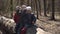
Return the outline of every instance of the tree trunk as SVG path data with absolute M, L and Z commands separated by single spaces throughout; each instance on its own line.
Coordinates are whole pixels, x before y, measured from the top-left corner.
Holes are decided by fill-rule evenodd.
M 10 3 L 11 7 L 10 8 L 11 11 L 13 11 L 13 0 L 11 0 Z
M 52 0 L 52 13 L 51 20 L 55 20 L 55 16 L 54 18 L 55 13 L 55 9 L 54 6 L 55 8 L 54 3 L 55 0 Z
M 38 0 L 39 5 L 39 9 L 40 15 L 41 17 L 41 5 L 40 0 Z
M 37 0 L 35 0 L 36 4 L 36 6 L 37 18 L 38 20 L 38 9 L 37 4 L 38 6 Z
M 31 0 L 31 4 L 32 10 L 33 12 L 33 0 Z
M 24 0 L 21 0 L 21 5 L 25 4 L 24 3 Z
M 27 5 L 29 5 L 29 0 L 27 0 Z
M 48 16 L 46 14 L 46 0 L 44 0 L 44 16 Z

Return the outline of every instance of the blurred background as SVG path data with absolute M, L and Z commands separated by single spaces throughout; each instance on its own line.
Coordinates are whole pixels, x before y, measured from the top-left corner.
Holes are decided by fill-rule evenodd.
M 14 13 L 16 6 L 20 6 L 24 4 L 26 5 L 30 5 L 32 7 L 32 13 L 34 13 L 38 20 L 39 19 L 39 21 L 36 22 L 37 25 L 39 26 L 40 28 L 43 29 L 44 31 L 53 33 L 53 34 L 60 34 L 60 0 L 0 0 L 0 30 L 2 30 L 2 32 L 4 32 L 4 34 L 8 34 L 10 32 L 10 34 L 13 34 L 11 33 L 12 31 L 11 30 L 14 30 L 15 23 L 13 22 L 13 13 Z M 1 20 L 1 17 L 3 18 L 3 20 Z M 11 18 L 12 18 L 12 21 L 11 21 Z M 2 17 L 3 15 L 4 17 Z M 8 28 L 8 31 L 7 31 Z M 7 17 L 5 18 L 5 17 Z M 10 31 L 8 32 L 8 31 Z M 3 29 L 2 28 L 3 28 Z M 1 32 L 1 31 L 0 31 Z M 8 33 L 7 32 L 8 32 Z

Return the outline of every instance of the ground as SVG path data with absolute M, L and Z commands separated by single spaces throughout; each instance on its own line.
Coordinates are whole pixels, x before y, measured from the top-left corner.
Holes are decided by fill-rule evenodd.
M 39 20 L 38 18 L 35 25 L 36 25 L 36 27 L 33 27 L 28 29 L 26 34 L 60 34 L 60 22 L 59 21 L 50 21 L 50 20 L 49 21 L 47 17 L 40 16 Z M 3 31 L 2 31 L 2 29 L 0 29 L 0 34 L 2 34 Z M 2 27 L 0 27 L 0 28 L 2 28 Z M 2 26 L 0 25 L 0 26 Z
M 33 28 L 29 28 L 27 32 L 29 33 L 27 34 L 31 33 L 29 34 L 52 34 L 52 33 L 45 31 L 39 27 L 31 27 Z M 36 23 L 40 21 L 38 20 L 37 20 Z M 36 24 L 35 23 L 35 25 L 36 25 Z
M 49 20 L 49 18 L 47 17 L 41 16 L 40 15 L 39 20 L 36 24 L 45 31 L 49 32 L 53 34 L 60 34 L 60 21 Z

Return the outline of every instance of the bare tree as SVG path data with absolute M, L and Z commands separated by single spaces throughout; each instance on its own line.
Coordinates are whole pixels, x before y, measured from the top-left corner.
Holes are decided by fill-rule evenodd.
M 44 1 L 44 16 L 48 16 L 46 14 L 46 0 L 42 0 Z
M 39 8 L 39 12 L 41 16 L 41 4 L 40 0 L 38 0 Z
M 37 18 L 38 20 L 38 8 L 37 4 L 38 6 L 37 0 L 35 0 L 36 4 L 35 2 L 36 6 Z
M 13 11 L 13 0 L 11 0 L 10 3 L 11 7 L 10 8 L 11 11 Z
M 56 0 L 52 0 L 52 13 L 51 20 L 55 20 L 55 16 L 54 18 L 55 14 L 55 2 L 54 1 Z

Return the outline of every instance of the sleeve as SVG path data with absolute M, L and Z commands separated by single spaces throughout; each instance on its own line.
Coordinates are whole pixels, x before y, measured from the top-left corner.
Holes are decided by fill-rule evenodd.
M 14 17 L 14 21 L 17 22 L 16 15 L 15 13 Z
M 32 22 L 33 20 L 35 24 L 36 21 L 36 18 L 34 14 L 32 14 Z

